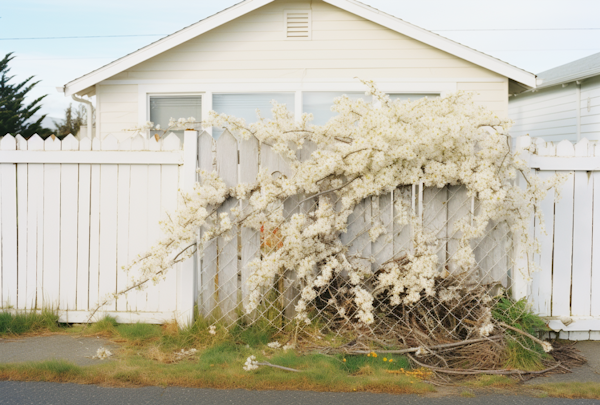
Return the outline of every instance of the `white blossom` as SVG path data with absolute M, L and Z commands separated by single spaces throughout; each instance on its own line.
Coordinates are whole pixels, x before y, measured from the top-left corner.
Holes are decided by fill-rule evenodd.
M 257 358 L 253 355 L 249 356 L 251 357 L 248 357 L 243 367 L 244 370 L 247 371 L 251 371 L 259 368 L 256 359 Z

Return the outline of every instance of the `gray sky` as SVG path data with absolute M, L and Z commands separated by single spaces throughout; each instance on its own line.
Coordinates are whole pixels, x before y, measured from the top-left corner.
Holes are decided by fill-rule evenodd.
M 239 2 L 233 0 L 0 0 L 0 56 L 12 51 L 18 56 L 12 63 L 12 73 L 20 80 L 34 74 L 41 81 L 34 95 L 49 94 L 44 103 L 43 112 L 59 119 L 70 100 L 56 92 L 55 88 L 160 38 Z M 600 0 L 363 0 L 363 2 L 421 27 L 428 29 L 529 71 L 537 73 L 600 51 Z M 132 37 L 24 40 L 11 38 L 97 36 L 108 35 L 154 35 Z

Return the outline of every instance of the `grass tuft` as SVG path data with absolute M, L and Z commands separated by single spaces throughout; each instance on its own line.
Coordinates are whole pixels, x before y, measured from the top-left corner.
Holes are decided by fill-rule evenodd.
M 5 335 L 22 335 L 22 334 L 38 332 L 43 330 L 54 331 L 59 330 L 58 321 L 58 316 L 56 311 L 46 309 L 38 313 L 37 311 L 33 310 L 29 312 L 23 312 L 15 314 L 4 312 L 0 313 L 0 336 Z
M 130 341 L 139 343 L 151 339 L 160 337 L 162 334 L 161 327 L 158 325 L 139 323 L 133 324 L 121 324 L 116 327 L 117 332 L 121 337 Z
M 529 338 L 510 330 L 506 330 L 506 367 L 531 371 L 544 369 L 543 360 L 550 358 L 540 345 Z M 492 310 L 493 317 L 497 320 L 524 331 L 534 336 L 538 334 L 542 331 L 547 331 L 546 325 L 543 319 L 531 312 L 527 302 L 525 299 L 517 301 L 507 297 L 501 297 Z
M 539 385 L 534 387 L 542 390 L 542 394 L 546 394 L 546 396 L 575 399 L 600 399 L 600 383 L 586 382 L 571 382 L 567 383 L 555 383 Z

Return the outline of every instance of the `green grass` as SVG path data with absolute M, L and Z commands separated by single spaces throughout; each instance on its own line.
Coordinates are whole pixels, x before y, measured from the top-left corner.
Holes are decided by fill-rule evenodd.
M 540 345 L 529 338 L 523 335 L 507 329 L 506 347 L 506 367 L 514 368 L 524 370 L 540 370 L 544 368 L 542 360 L 549 357 Z M 502 322 L 536 336 L 539 332 L 548 330 L 544 320 L 530 311 L 527 301 L 524 299 L 515 301 L 507 297 L 501 297 L 492 310 L 493 317 L 498 321 Z
M 121 337 L 130 341 L 139 342 L 145 341 L 150 339 L 157 338 L 161 336 L 161 327 L 158 325 L 139 323 L 135 324 L 121 324 L 116 327 L 116 331 Z
M 533 386 L 534 388 L 542 390 L 541 395 L 555 397 L 567 398 L 596 399 L 600 399 L 600 383 L 586 382 L 570 382 L 568 383 L 560 383 L 544 384 Z
M 59 329 L 58 322 L 58 316 L 55 311 L 49 310 L 43 310 L 40 312 L 32 311 L 15 314 L 4 312 L 0 313 L 0 336 L 7 335 L 18 335 L 37 332 L 44 330 L 55 331 Z

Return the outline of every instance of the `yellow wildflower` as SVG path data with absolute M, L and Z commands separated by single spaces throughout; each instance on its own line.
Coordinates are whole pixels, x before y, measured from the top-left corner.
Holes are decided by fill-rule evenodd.
M 383 360 L 385 362 L 387 362 L 387 358 L 384 357 Z
M 375 357 L 376 359 L 377 355 L 377 354 L 373 352 L 373 357 Z
M 346 362 L 346 359 L 344 357 L 343 362 Z

